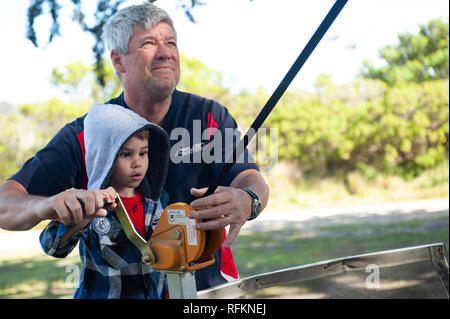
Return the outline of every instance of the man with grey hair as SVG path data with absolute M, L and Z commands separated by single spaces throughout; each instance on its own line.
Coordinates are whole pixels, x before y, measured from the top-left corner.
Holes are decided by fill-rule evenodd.
M 197 224 L 197 229 L 208 230 L 229 226 L 227 237 L 219 251 L 215 255 L 216 263 L 196 272 L 197 289 L 204 289 L 238 277 L 229 246 L 236 237 L 245 222 L 256 217 L 267 203 L 269 188 L 246 150 L 244 155 L 245 161 L 236 163 L 228 173 L 223 183 L 212 195 L 200 198 L 205 192 L 207 187 L 218 173 L 226 159 L 224 153 L 211 163 L 203 160 L 195 161 L 197 153 L 204 150 L 213 139 L 225 137 L 225 129 L 236 129 L 236 123 L 225 107 L 212 100 L 176 90 L 180 77 L 180 61 L 174 24 L 166 12 L 149 3 L 127 7 L 117 12 L 104 27 L 104 41 L 109 50 L 112 63 L 123 88 L 123 94 L 107 102 L 129 108 L 146 119 L 163 127 L 171 137 L 171 159 L 164 188 L 168 192 L 171 202 L 186 202 L 199 209 L 191 214 L 190 218 L 207 220 Z M 77 223 L 84 219 L 105 215 L 101 193 L 94 190 L 86 190 L 87 181 L 84 159 L 84 116 L 68 124 L 41 150 L 24 164 L 21 169 L 0 187 L 0 228 L 12 230 L 27 230 L 44 220 L 57 220 L 67 224 Z M 190 133 L 187 146 L 177 140 L 180 136 L 173 134 L 179 127 Z M 200 137 L 201 141 L 196 140 L 196 131 L 208 132 Z M 79 199 L 85 203 L 84 212 L 81 208 Z M 182 160 L 173 160 L 179 155 Z

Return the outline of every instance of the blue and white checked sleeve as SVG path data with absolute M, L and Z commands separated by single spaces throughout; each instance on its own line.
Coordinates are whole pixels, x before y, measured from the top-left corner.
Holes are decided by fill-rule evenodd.
M 65 225 L 61 223 L 56 221 L 51 221 L 46 227 L 40 234 L 40 243 L 42 248 L 45 253 L 51 256 L 58 258 L 63 258 L 67 256 L 76 246 L 79 240 L 83 234 L 86 230 L 82 230 L 77 232 L 64 243 L 61 245 L 59 245 L 61 238 L 73 225 Z

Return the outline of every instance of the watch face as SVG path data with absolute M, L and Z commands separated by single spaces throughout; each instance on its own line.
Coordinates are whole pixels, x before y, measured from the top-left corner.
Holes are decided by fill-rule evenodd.
M 257 216 L 261 211 L 262 207 L 262 206 L 260 202 L 258 201 L 255 206 L 255 212 Z

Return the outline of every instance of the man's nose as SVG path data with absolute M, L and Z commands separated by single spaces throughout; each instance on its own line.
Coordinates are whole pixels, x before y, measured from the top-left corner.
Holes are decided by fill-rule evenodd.
M 164 44 L 162 44 L 158 46 L 155 57 L 157 59 L 167 59 L 171 58 L 171 52 L 169 48 Z

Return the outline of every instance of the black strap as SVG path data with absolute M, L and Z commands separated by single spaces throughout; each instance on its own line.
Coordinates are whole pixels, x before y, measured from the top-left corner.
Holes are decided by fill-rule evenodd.
M 349 0 L 337 0 L 309 41 L 301 53 L 265 105 L 247 132 L 243 137 L 238 145 L 234 149 L 232 156 L 226 161 L 218 175 L 215 178 L 207 190 L 203 197 L 213 194 L 216 189 L 224 179 L 231 168 L 247 146 L 253 137 L 275 106 L 290 84 L 302 67 L 333 22 L 347 2 Z

